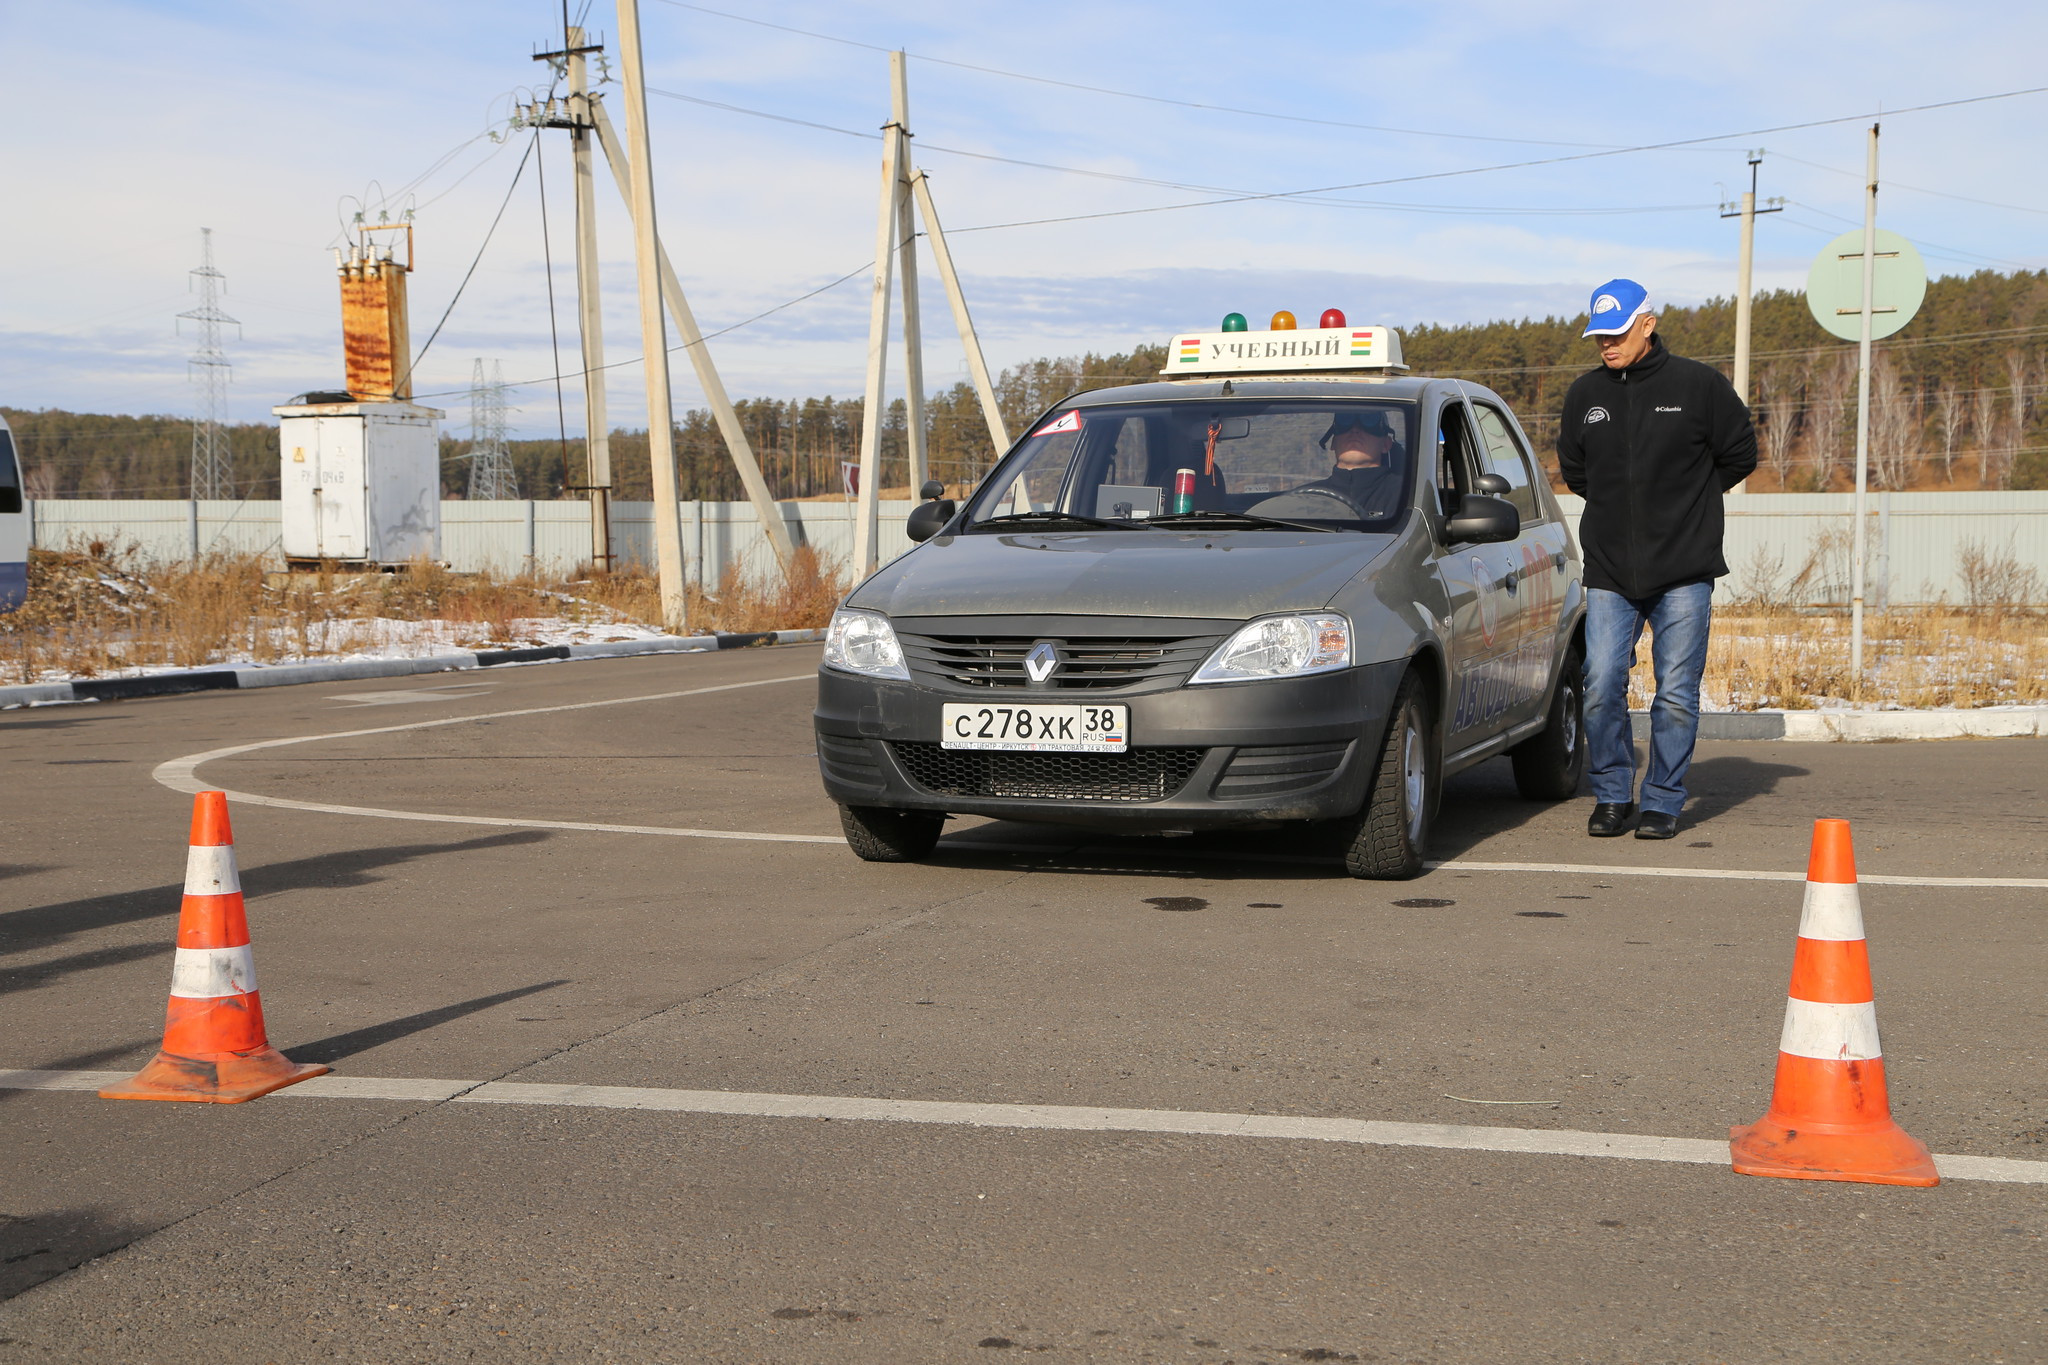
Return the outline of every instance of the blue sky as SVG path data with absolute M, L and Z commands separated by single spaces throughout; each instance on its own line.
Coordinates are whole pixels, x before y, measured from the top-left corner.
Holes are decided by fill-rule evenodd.
M 1160 340 L 1236 308 L 1260 321 L 1276 307 L 1400 325 L 1575 312 L 1593 283 L 1627 273 L 1678 303 L 1732 292 L 1737 233 L 1716 211 L 1746 180 L 1745 148 L 1766 148 L 1761 189 L 1795 204 L 1759 222 L 1757 285 L 1798 287 L 1820 246 L 1859 221 L 1864 121 L 1758 134 L 1750 131 L 2047 85 L 2048 6 L 1903 3 L 1589 7 L 1528 0 L 1421 5 L 985 3 L 642 0 L 650 88 L 751 112 L 655 95 L 650 116 L 662 232 L 707 331 L 740 322 L 860 268 L 871 256 L 889 47 L 907 48 L 916 160 L 929 172 L 992 364 Z M 228 278 L 233 417 L 254 420 L 294 393 L 340 380 L 339 327 L 330 249 L 354 204 L 416 208 L 420 268 L 411 281 L 416 343 L 441 316 L 502 202 L 505 218 L 419 374 L 460 431 L 473 359 L 497 359 L 515 382 L 553 373 L 537 167 L 505 198 L 532 134 L 503 128 L 511 101 L 549 79 L 529 55 L 559 34 L 559 5 L 448 0 L 387 13 L 299 3 L 30 5 L 0 0 L 16 108 L 48 111 L 12 139 L 0 332 L 0 401 L 16 407 L 190 413 L 189 340 L 173 330 L 206 225 Z M 1880 223 L 1917 241 L 1935 273 L 2048 265 L 2047 93 L 1885 117 Z M 868 291 L 860 278 L 717 338 L 712 351 L 735 396 L 855 395 L 862 383 Z M 638 354 L 629 225 L 607 182 L 599 182 L 608 358 Z M 576 369 L 567 138 L 542 139 L 564 370 Z M 964 377 L 964 361 L 926 258 L 927 377 L 935 388 Z M 515 390 L 517 433 L 552 432 L 556 391 L 550 379 Z M 1361 184 L 1332 194 L 1131 213 L 1225 196 L 1188 186 L 1262 194 Z M 613 420 L 644 422 L 640 372 L 613 370 Z M 687 363 L 675 365 L 678 408 L 701 401 Z M 584 23 L 610 41 L 617 10 L 595 2 Z M 1594 156 L 1611 148 L 1699 139 L 1685 147 Z M 571 433 L 581 420 L 575 383 L 564 397 Z M 1120 214 L 969 232 L 1026 220 Z

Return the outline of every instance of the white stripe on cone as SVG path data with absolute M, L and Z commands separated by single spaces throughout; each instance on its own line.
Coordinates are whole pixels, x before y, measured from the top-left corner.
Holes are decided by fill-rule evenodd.
M 1881 1058 L 1874 1002 L 1846 1003 L 1820 1003 L 1789 997 L 1780 1044 L 1780 1052 L 1825 1061 L 1857 1061 Z
M 215 846 L 193 846 L 189 847 L 185 886 L 185 895 L 219 895 L 239 893 L 241 888 L 232 844 Z
M 257 987 L 251 946 L 245 945 L 221 948 L 177 948 L 170 994 L 179 997 L 205 999 L 256 992 Z
M 1798 936 L 1809 939 L 1835 941 L 1853 941 L 1865 939 L 1857 885 L 1853 883 L 1824 883 L 1808 881 L 1806 887 Z

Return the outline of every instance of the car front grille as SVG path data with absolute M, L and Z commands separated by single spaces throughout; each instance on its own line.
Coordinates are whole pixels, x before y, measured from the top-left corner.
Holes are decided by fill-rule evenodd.
M 1088 635 L 1079 633 L 991 634 L 915 633 L 899 629 L 898 637 L 914 679 L 929 685 L 968 689 L 1024 689 L 1028 684 L 1023 659 L 1038 640 L 1053 639 L 1061 655 L 1061 664 L 1044 686 L 1046 690 L 1095 691 L 1144 685 L 1175 685 L 1185 679 L 1222 639 L 1221 633 Z
M 931 742 L 892 742 L 890 747 L 913 781 L 935 795 L 1129 802 L 1162 800 L 1179 792 L 1200 765 L 1207 751 L 1199 748 L 1149 748 L 1108 754 L 1003 752 L 949 750 Z

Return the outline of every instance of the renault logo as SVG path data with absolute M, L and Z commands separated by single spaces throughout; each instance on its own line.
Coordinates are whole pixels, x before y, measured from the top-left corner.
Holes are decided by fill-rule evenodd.
M 1038 641 L 1024 658 L 1024 668 L 1031 684 L 1042 684 L 1048 681 L 1060 665 L 1061 658 L 1053 641 Z

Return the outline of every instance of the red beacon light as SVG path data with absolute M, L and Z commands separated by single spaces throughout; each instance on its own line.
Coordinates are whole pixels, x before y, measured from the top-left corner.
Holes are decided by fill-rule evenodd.
M 1269 325 L 1269 330 L 1277 331 L 1284 330 L 1297 330 L 1297 320 L 1290 311 L 1280 310 L 1273 315 Z
M 1345 315 L 1340 309 L 1330 308 L 1322 313 L 1319 326 L 1324 329 L 1330 329 L 1343 328 L 1347 326 Z

